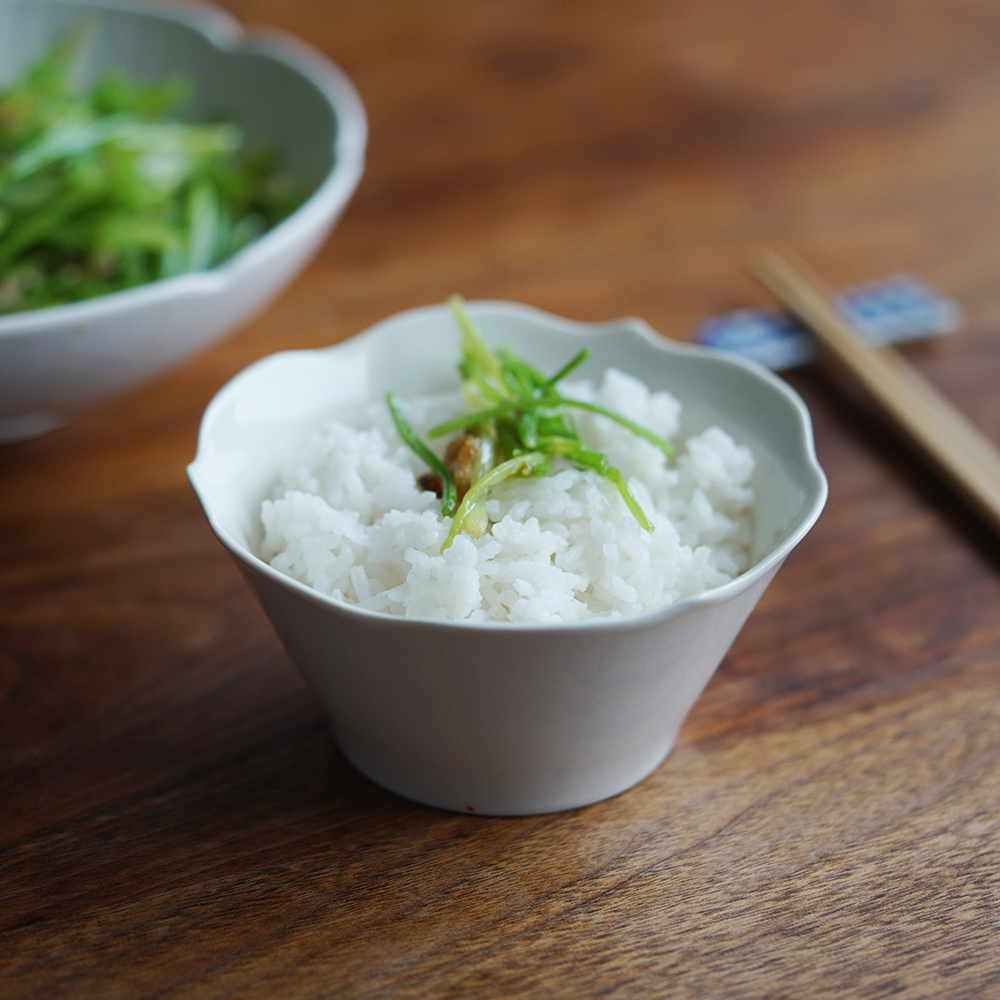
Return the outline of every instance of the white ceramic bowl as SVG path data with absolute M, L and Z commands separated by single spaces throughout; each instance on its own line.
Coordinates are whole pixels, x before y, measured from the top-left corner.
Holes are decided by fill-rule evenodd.
M 443 391 L 457 384 L 458 338 L 446 306 L 419 309 L 394 316 L 344 344 L 321 350 L 274 354 L 244 370 L 222 389 L 206 410 L 190 478 L 215 533 L 231 551 L 287 648 L 324 705 L 337 744 L 358 769 L 385 787 L 421 802 L 457 811 L 493 814 L 529 814 L 577 807 L 619 793 L 650 773 L 666 756 L 685 717 L 781 563 L 818 517 L 826 498 L 826 481 L 814 455 L 810 419 L 802 401 L 786 384 L 756 364 L 665 340 L 638 319 L 586 326 L 519 305 L 483 302 L 469 306 L 488 342 L 510 346 L 544 370 L 556 370 L 585 343 L 592 355 L 579 373 L 593 377 L 612 365 L 674 394 L 683 404 L 682 438 L 715 423 L 752 448 L 757 458 L 753 566 L 726 586 L 633 618 L 548 626 L 405 619 L 341 604 L 271 568 L 254 554 L 262 536 L 258 511 L 280 464 L 319 422 L 393 389 L 403 395 Z
M 311 197 L 292 215 L 218 267 L 206 272 L 187 274 L 86 301 L 0 316 L 0 441 L 29 437 L 61 425 L 79 409 L 150 379 L 224 336 L 262 307 L 297 274 L 321 244 L 355 190 L 362 174 L 367 131 L 363 105 L 349 80 L 324 56 L 293 37 L 270 30 L 246 33 L 226 11 L 206 4 L 121 4 L 99 0 L 0 0 L 0 87 L 71 26 L 83 22 L 94 28 L 84 76 L 89 79 L 112 67 L 122 67 L 137 79 L 152 80 L 183 72 L 195 83 L 190 116 L 220 114 L 238 123 L 250 141 L 276 147 L 288 172 L 307 182 L 322 181 Z

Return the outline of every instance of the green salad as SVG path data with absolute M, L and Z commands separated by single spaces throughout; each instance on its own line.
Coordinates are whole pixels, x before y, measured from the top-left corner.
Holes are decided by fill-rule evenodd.
M 273 153 L 246 149 L 239 127 L 229 122 L 193 124 L 174 117 L 190 90 L 189 80 L 173 78 L 153 83 L 137 83 L 122 73 L 109 73 L 84 90 L 74 86 L 75 64 L 87 41 L 86 30 L 76 30 L 62 37 L 0 93 L 0 314 L 91 298 L 167 277 L 216 266 L 290 213 L 304 200 L 304 190 L 280 172 Z
M 489 489 L 512 476 L 547 476 L 555 459 L 582 470 L 590 469 L 613 482 L 633 516 L 647 532 L 653 528 L 622 476 L 603 452 L 593 450 L 576 431 L 571 411 L 584 410 L 604 416 L 660 448 L 670 458 L 673 454 L 672 445 L 647 429 L 606 408 L 562 395 L 556 385 L 588 358 L 588 351 L 582 349 L 552 376 L 545 376 L 506 348 L 493 352 L 478 333 L 460 297 L 454 295 L 448 303 L 461 332 L 462 395 L 469 412 L 432 428 L 427 435 L 432 439 L 458 433 L 449 445 L 442 461 L 407 423 L 395 394 L 387 394 L 387 404 L 402 439 L 431 470 L 420 482 L 440 495 L 443 515 L 454 517 L 450 532 L 441 550 L 447 549 L 460 531 L 479 538 L 489 525 L 485 505 Z

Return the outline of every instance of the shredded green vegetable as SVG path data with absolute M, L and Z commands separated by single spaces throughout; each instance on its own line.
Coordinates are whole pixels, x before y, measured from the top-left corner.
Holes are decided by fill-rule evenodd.
M 510 477 L 548 475 L 553 459 L 562 459 L 578 469 L 591 469 L 614 484 L 632 515 L 647 532 L 654 529 L 619 471 L 611 465 L 606 455 L 593 449 L 576 433 L 571 410 L 585 410 L 608 418 L 661 449 L 670 458 L 674 448 L 651 431 L 608 409 L 560 395 L 556 385 L 588 358 L 584 348 L 548 379 L 507 349 L 493 352 L 479 335 L 460 296 L 452 296 L 448 302 L 461 334 L 461 371 L 463 395 L 470 412 L 440 424 L 427 433 L 431 439 L 458 432 L 477 436 L 483 446 L 480 450 L 496 461 L 490 468 L 483 469 L 462 497 L 458 497 L 453 472 L 434 454 L 405 421 L 392 394 L 387 397 L 390 412 L 405 443 L 442 479 L 442 514 L 455 517 L 441 551 L 448 548 L 460 532 L 481 535 L 488 522 L 484 506 L 489 489 Z
M 289 214 L 303 199 L 305 191 L 279 172 L 272 153 L 245 150 L 239 129 L 231 123 L 191 124 L 170 117 L 190 90 L 188 80 L 176 78 L 149 84 L 135 82 L 120 73 L 107 75 L 82 92 L 73 85 L 74 66 L 87 41 L 86 30 L 75 30 L 62 37 L 0 94 L 0 314 L 94 297 L 169 276 L 214 267 Z
M 544 454 L 540 452 L 530 452 L 510 459 L 495 467 L 475 482 L 466 494 L 454 518 L 449 534 L 442 547 L 442 552 L 450 546 L 459 532 L 470 530 L 470 523 L 481 513 L 480 525 L 485 521 L 485 513 L 480 506 L 485 501 L 488 490 L 493 486 L 516 475 L 525 476 L 547 471 Z M 475 530 L 475 534 L 481 534 L 482 530 Z
M 406 420 L 394 394 L 390 392 L 386 394 L 386 401 L 394 422 L 401 437 L 414 453 L 426 463 L 441 478 L 443 487 L 442 500 L 442 513 L 447 517 L 455 513 L 456 503 L 456 486 L 451 472 L 444 464 L 420 439 Z

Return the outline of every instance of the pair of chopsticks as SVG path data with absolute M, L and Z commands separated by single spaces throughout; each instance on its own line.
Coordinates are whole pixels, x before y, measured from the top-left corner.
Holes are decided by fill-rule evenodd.
M 892 346 L 870 344 L 837 313 L 830 290 L 800 262 L 793 263 L 772 251 L 764 251 L 748 262 L 751 273 L 844 364 L 930 460 L 996 532 L 1000 534 L 1000 455 L 994 445 L 984 436 L 908 362 Z

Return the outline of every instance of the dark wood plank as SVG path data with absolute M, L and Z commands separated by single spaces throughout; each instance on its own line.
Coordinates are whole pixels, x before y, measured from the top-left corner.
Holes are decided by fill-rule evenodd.
M 986 997 L 1000 994 L 996 939 L 1000 730 L 1000 545 L 934 478 L 840 373 L 817 368 L 788 376 L 809 404 L 832 493 L 826 513 L 781 571 L 688 720 L 677 749 L 652 777 L 619 798 L 567 814 L 510 820 L 453 816 L 400 800 L 355 773 L 332 746 L 319 710 L 203 518 L 185 479 L 203 407 L 226 378 L 271 350 L 335 343 L 396 310 L 443 299 L 449 293 L 518 300 L 587 321 L 631 313 L 682 340 L 702 316 L 764 299 L 741 269 L 745 251 L 761 243 L 791 244 L 839 286 L 912 270 L 964 303 L 967 328 L 909 356 L 995 441 L 1000 441 L 1000 264 L 995 251 L 1000 222 L 1000 9 L 970 0 L 792 3 L 525 2 L 229 0 L 238 18 L 294 31 L 334 57 L 354 79 L 371 115 L 370 165 L 356 198 L 315 262 L 280 300 L 229 340 L 152 385 L 92 410 L 67 429 L 0 450 L 0 992 L 4 998 L 173 997 Z

